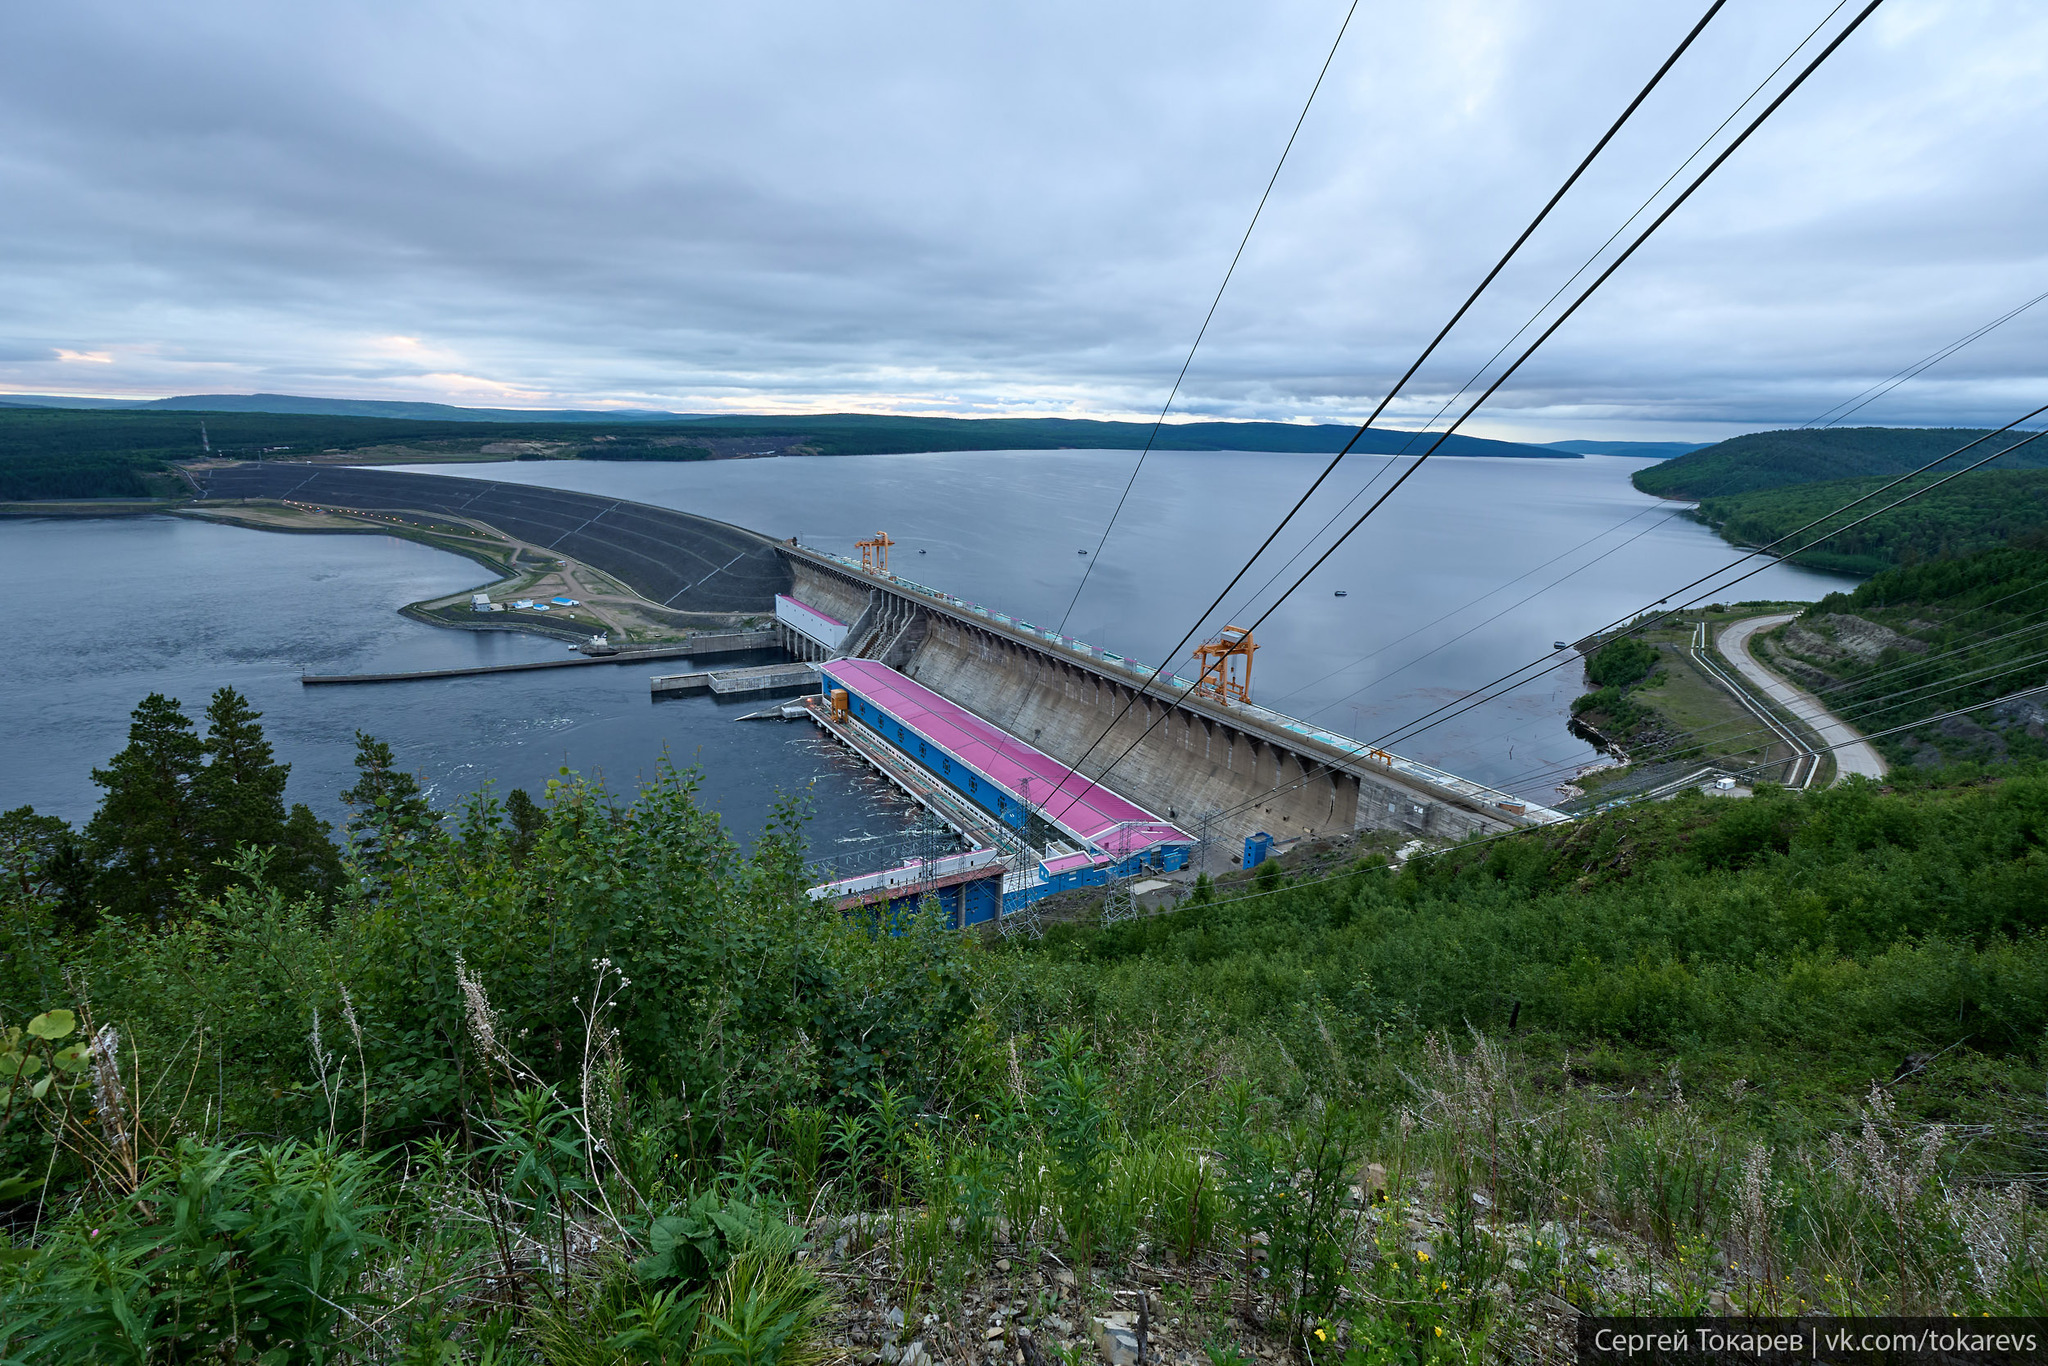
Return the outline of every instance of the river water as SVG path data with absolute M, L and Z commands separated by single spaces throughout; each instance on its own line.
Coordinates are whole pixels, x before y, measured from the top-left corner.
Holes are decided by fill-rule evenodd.
M 78 821 L 98 799 L 88 773 L 122 746 L 129 709 L 150 690 L 178 696 L 196 717 L 212 688 L 230 684 L 251 697 L 292 777 L 290 796 L 335 819 L 359 728 L 387 740 L 444 803 L 489 782 L 535 790 L 569 766 L 629 795 L 666 754 L 704 771 L 704 798 L 743 840 L 758 830 L 779 793 L 803 793 L 812 804 L 814 852 L 856 848 L 898 828 L 902 812 L 877 784 L 798 725 L 732 722 L 752 705 L 648 697 L 647 674 L 683 670 L 682 661 L 388 685 L 301 689 L 298 674 L 407 670 L 567 656 L 565 645 L 530 637 L 446 631 L 397 616 L 399 605 L 480 584 L 487 571 L 459 557 L 387 537 L 287 535 L 156 517 L 0 522 L 0 574 L 10 586 L 11 651 L 0 685 L 14 732 L 0 757 L 0 808 L 24 804 Z M 1321 467 L 1320 457 L 1262 453 L 1153 453 L 1100 554 L 1096 543 L 1133 467 L 1130 452 L 1028 451 L 677 463 L 532 462 L 422 467 L 435 472 L 575 489 L 685 509 L 841 553 L 880 529 L 895 538 L 894 569 L 908 577 L 1149 662 L 1158 662 Z M 1724 542 L 1628 485 L 1640 462 L 1590 456 L 1584 460 L 1443 459 L 1427 464 L 1257 632 L 1253 698 L 1366 741 L 1733 558 Z M 1413 757 L 1547 801 L 1561 771 L 1596 757 L 1563 724 L 1584 681 L 1575 667 L 1396 746 Z M 1810 600 L 1853 581 L 1774 564 L 1729 597 Z M 1302 521 L 1313 531 L 1389 462 L 1372 457 L 1349 460 Z M 1273 598 L 1261 569 L 1228 602 L 1243 625 Z

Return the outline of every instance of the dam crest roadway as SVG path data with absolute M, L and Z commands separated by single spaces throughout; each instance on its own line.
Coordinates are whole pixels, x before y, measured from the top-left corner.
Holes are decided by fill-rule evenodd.
M 746 616 L 774 619 L 776 639 L 797 659 L 821 662 L 841 656 L 875 660 L 1093 779 L 1114 761 L 1102 787 L 1188 827 L 1217 811 L 1209 837 L 1223 847 L 1261 830 L 1279 837 L 1384 829 L 1447 841 L 1565 819 L 1562 814 L 1468 779 L 1380 750 L 1251 703 L 1181 695 L 1188 682 L 1166 674 L 1148 684 L 1149 669 L 1099 646 L 1056 634 L 888 572 L 710 518 L 626 500 L 519 484 L 389 470 L 270 461 L 196 471 L 207 500 L 292 500 L 366 511 L 459 515 L 590 565 L 692 624 L 716 628 Z

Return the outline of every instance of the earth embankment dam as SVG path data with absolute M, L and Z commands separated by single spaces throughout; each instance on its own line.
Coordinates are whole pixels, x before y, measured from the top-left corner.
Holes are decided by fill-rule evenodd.
M 816 660 L 839 654 L 878 659 L 1092 778 L 1114 763 L 1103 783 L 1140 804 L 1193 825 L 1214 812 L 1210 837 L 1227 844 L 1261 829 L 1283 837 L 1378 828 L 1448 840 L 1557 819 L 1557 814 L 1480 784 L 1354 742 L 1262 708 L 1195 697 L 1100 648 L 1056 637 L 978 604 L 714 519 L 606 496 L 473 479 L 375 469 L 268 462 L 218 468 L 201 476 L 209 498 L 280 500 L 369 511 L 439 513 L 467 518 L 602 570 L 652 602 L 680 611 L 777 615 L 779 594 L 843 624 L 839 639 L 822 640 L 799 629 L 800 614 L 780 614 L 782 641 L 793 654 Z
M 510 483 L 357 467 L 325 467 L 265 461 L 198 472 L 208 498 L 277 500 L 385 512 L 412 511 L 455 515 L 486 523 L 509 536 L 587 564 L 613 577 L 653 603 L 678 612 L 771 614 L 776 594 L 791 591 L 792 571 L 769 537 L 720 521 L 640 503 Z

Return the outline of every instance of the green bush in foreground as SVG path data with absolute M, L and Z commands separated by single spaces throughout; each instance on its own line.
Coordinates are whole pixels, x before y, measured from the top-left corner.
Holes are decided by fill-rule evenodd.
M 991 946 L 920 920 L 899 938 L 874 937 L 808 903 L 793 809 L 743 855 L 673 772 L 626 804 L 571 780 L 515 825 L 486 797 L 437 819 L 379 758 L 342 892 L 294 898 L 267 882 L 257 852 L 221 888 L 61 930 L 50 878 L 7 878 L 0 1012 L 27 1021 L 73 1009 L 77 1064 L 0 1131 L 16 1241 L 0 1265 L 0 1358 L 28 1360 L 813 1361 L 827 1352 L 833 1286 L 883 1296 L 938 1355 L 981 1354 L 969 1300 L 992 1258 L 1058 1257 L 1092 1306 L 1133 1257 L 1183 1269 L 1181 1321 L 1207 1325 L 1220 1360 L 1260 1333 L 1319 1360 L 1466 1359 L 1539 1330 L 1538 1296 L 1619 1312 L 2042 1312 L 2048 1229 L 2015 1174 L 2040 1171 L 2048 1003 L 2048 773 L 1959 771 L 1732 803 L 1687 799 L 1305 883 L 1272 873 L 1144 922 L 1055 927 L 1042 942 Z

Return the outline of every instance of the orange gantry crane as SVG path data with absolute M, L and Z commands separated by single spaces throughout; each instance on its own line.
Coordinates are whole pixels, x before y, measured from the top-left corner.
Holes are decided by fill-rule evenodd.
M 1216 639 L 1198 646 L 1195 655 L 1199 671 L 1194 694 L 1225 704 L 1250 702 L 1249 685 L 1253 653 L 1257 647 L 1249 629 L 1226 625 Z
M 886 532 L 878 532 L 874 538 L 855 542 L 861 552 L 861 566 L 864 571 L 888 574 L 888 549 L 895 543 Z

